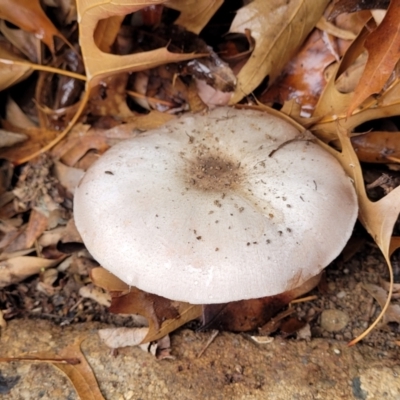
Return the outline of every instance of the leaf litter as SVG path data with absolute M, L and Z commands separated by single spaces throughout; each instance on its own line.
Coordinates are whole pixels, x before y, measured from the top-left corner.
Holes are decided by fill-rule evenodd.
M 131 54 L 118 50 L 132 45 L 122 36 L 124 16 L 129 13 L 145 16 L 157 25 L 166 8 L 161 0 L 156 12 L 143 10 L 146 4 L 134 1 L 129 5 L 112 5 L 93 1 L 77 1 L 78 21 L 74 10 L 57 9 L 58 22 L 50 21 L 38 4 L 24 6 L 35 13 L 29 26 L 20 19 L 23 7 L 13 14 L 7 1 L 0 8 L 0 17 L 10 21 L 29 34 L 34 34 L 42 26 L 45 34 L 40 38 L 50 51 L 37 52 L 28 41 L 0 39 L 0 88 L 8 91 L 7 109 L 14 109 L 14 115 L 7 111 L 1 127 L 23 143 L 1 144 L 1 156 L 19 166 L 45 152 L 51 154 L 28 163 L 23 170 L 17 170 L 18 185 L 7 179 L 0 195 L 2 266 L 0 281 L 5 288 L 0 298 L 4 320 L 23 315 L 51 318 L 62 324 L 94 318 L 135 325 L 122 331 L 108 331 L 109 347 L 116 348 L 125 343 L 136 344 L 161 340 L 181 325 L 204 316 L 202 307 L 172 301 L 142 292 L 112 279 L 106 284 L 98 266 L 81 247 L 67 255 L 59 249 L 73 248 L 79 237 L 70 242 L 73 188 L 81 175 L 97 157 L 116 142 L 163 124 L 177 112 L 189 109 L 198 111 L 216 103 L 200 95 L 200 80 L 215 90 L 230 94 L 221 101 L 234 104 L 243 99 L 253 103 L 252 93 L 260 86 L 265 93 L 271 93 L 271 82 L 284 88 L 286 78 L 295 94 L 261 96 L 260 100 L 268 105 L 280 104 L 282 110 L 312 131 L 337 158 L 354 181 L 360 201 L 360 221 L 372 237 L 383 255 L 369 242 L 348 262 L 336 261 L 336 269 L 327 268 L 328 290 L 314 289 L 318 299 L 289 306 L 290 313 L 278 323 L 281 335 L 291 336 L 308 327 L 312 337 L 333 337 L 339 340 L 349 340 L 361 334 L 371 322 L 398 323 L 398 305 L 390 303 L 398 273 L 390 268 L 388 274 L 384 269 L 385 264 L 391 266 L 390 256 L 399 245 L 396 237 L 392 238 L 393 229 L 398 233 L 399 191 L 386 180 L 366 188 L 364 182 L 370 166 L 358 162 L 380 163 L 383 169 L 377 174 L 388 174 L 396 181 L 398 159 L 398 127 L 395 122 L 387 129 L 388 122 L 370 132 L 363 126 L 373 120 L 397 116 L 400 96 L 397 63 L 399 56 L 394 49 L 399 19 L 397 0 L 392 1 L 381 23 L 368 9 L 387 8 L 387 2 L 372 1 L 360 10 L 356 1 L 346 7 L 339 1 L 333 11 L 323 2 L 317 8 L 306 1 L 291 2 L 290 8 L 278 0 L 266 6 L 257 0 L 239 9 L 228 31 L 242 33 L 250 45 L 241 55 L 241 65 L 226 56 L 227 64 L 219 59 L 219 55 L 194 35 L 204 29 L 223 3 L 205 0 L 195 2 L 199 12 L 193 15 L 189 6 L 171 0 L 170 8 L 182 11 L 177 22 L 192 33 L 196 46 L 188 52 L 174 52 L 167 43 Z M 321 312 L 331 307 L 354 310 L 353 319 L 344 330 L 331 336 L 317 325 Z M 257 319 L 261 311 L 249 311 L 248 307 L 229 305 L 211 313 L 219 327 L 235 330 L 248 315 Z M 299 65 L 313 63 L 319 78 L 304 90 L 304 98 L 300 100 L 297 88 L 302 88 L 307 75 L 285 66 L 297 54 Z M 316 42 L 325 52 L 323 61 L 312 59 L 315 49 L 306 44 L 302 51 L 298 50 L 311 31 L 320 38 Z M 81 372 L 71 369 L 65 371 L 82 390 L 97 386 L 95 382 L 82 381 Z M 14 89 L 27 80 L 33 96 L 25 100 Z M 342 22 L 358 16 L 361 30 L 354 32 Z M 259 321 L 248 329 L 264 326 L 260 332 L 271 332 L 268 321 Z M 137 327 L 135 314 L 145 316 L 149 327 Z M 212 74 L 211 80 L 197 75 L 195 70 L 209 68 Z M 378 333 L 374 330 L 365 340 L 382 344 Z M 151 112 L 145 115 L 137 98 L 145 99 Z M 60 20 L 75 24 L 61 34 Z M 74 87 L 66 101 L 61 101 L 61 96 L 69 86 Z M 110 318 L 105 310 L 110 300 L 111 294 L 111 309 L 118 314 Z M 366 297 L 365 287 L 378 302 L 380 309 Z M 81 56 L 75 46 L 78 27 L 80 32 Z M 230 36 L 226 41 L 231 49 L 235 47 L 237 38 Z M 372 202 L 369 196 L 385 187 L 384 191 Z M 389 279 L 388 285 L 376 280 L 377 274 Z M 299 100 L 304 106 L 308 95 L 310 100 L 305 116 Z M 56 97 L 46 89 L 50 84 L 57 88 Z M 162 353 L 169 358 L 169 345 L 162 345 Z M 197 65 L 204 59 L 205 65 L 190 69 L 188 64 Z M 136 104 L 126 100 L 129 90 Z M 78 354 L 76 347 L 68 349 L 68 354 Z M 388 340 L 384 345 L 390 348 L 396 342 Z M 140 34 L 150 35 L 145 26 Z M 22 308 L 17 298 L 26 299 Z M 398 333 L 398 328 L 390 327 L 392 334 Z M 223 43 L 216 43 L 215 48 L 224 48 Z M 125 339 L 119 339 L 120 332 L 125 332 Z M 92 281 L 107 291 L 92 286 Z M 237 83 L 229 63 L 237 75 Z M 261 84 L 268 77 L 268 85 Z M 186 34 L 180 29 L 178 36 Z

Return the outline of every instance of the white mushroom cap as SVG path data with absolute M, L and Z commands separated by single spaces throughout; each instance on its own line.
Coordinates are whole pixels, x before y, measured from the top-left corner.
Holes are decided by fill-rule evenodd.
M 87 171 L 75 193 L 75 219 L 77 227 L 89 251 L 100 264 L 128 284 L 170 299 L 198 304 L 219 303 L 275 295 L 297 287 L 320 271 L 339 254 L 351 235 L 358 211 L 355 190 L 337 160 L 318 145 L 307 140 L 294 140 L 300 134 L 293 126 L 277 117 L 257 111 L 219 108 L 206 115 L 186 115 L 140 137 L 119 143 L 109 150 Z

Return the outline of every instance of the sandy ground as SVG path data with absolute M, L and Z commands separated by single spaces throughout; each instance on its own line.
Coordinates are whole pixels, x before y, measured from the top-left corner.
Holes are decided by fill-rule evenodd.
M 276 338 L 270 343 L 262 345 L 256 344 L 245 334 L 220 333 L 201 357 L 196 357 L 210 337 L 210 333 L 198 333 L 185 329 L 173 334 L 171 338 L 172 353 L 175 359 L 159 360 L 138 348 L 122 348 L 116 357 L 98 338 L 97 329 L 103 325 L 96 323 L 85 323 L 61 328 L 47 321 L 13 320 L 3 334 L 0 341 L 2 356 L 20 355 L 25 352 L 57 354 L 80 334 L 88 335 L 82 346 L 85 354 L 96 375 L 102 393 L 107 400 L 132 399 L 288 399 L 400 399 L 400 364 L 398 360 L 399 349 L 384 351 L 362 344 L 350 348 L 343 342 L 330 339 L 314 339 L 310 341 Z M 40 362 L 12 362 L 0 364 L 2 383 L 15 381 L 19 377 L 18 383 L 3 397 L 11 400 L 28 399 L 74 399 L 78 398 L 72 386 L 64 375 L 49 364 Z

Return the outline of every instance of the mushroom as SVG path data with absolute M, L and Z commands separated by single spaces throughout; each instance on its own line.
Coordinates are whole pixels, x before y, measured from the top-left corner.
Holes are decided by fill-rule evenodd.
M 76 225 L 88 250 L 100 264 L 129 285 L 171 299 L 197 304 L 222 303 L 274 295 L 293 289 L 317 274 L 338 256 L 351 234 L 358 212 L 356 196 L 352 183 L 336 159 L 289 123 L 276 116 L 253 110 L 240 110 L 222 107 L 204 115 L 186 115 L 142 136 L 124 141 L 111 148 L 90 167 L 76 189 L 74 203 Z

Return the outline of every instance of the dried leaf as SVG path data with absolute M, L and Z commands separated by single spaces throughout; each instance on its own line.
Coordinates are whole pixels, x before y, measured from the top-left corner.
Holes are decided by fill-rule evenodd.
M 400 283 L 395 283 L 392 285 L 393 287 L 393 294 L 392 298 L 399 298 L 400 292 Z M 390 290 L 391 283 L 389 282 L 383 280 L 380 280 L 380 284 L 383 289 L 387 292 Z M 386 296 L 385 297 L 386 299 Z
M 307 323 L 295 317 L 291 317 L 281 322 L 280 330 L 283 336 L 286 337 L 293 335 L 299 331 L 307 325 Z
M 38 62 L 38 50 L 40 47 L 40 43 L 39 39 L 28 32 L 21 29 L 10 28 L 4 20 L 0 20 L 0 31 L 9 42 L 17 49 L 27 57 L 30 61 L 34 62 Z
M 280 77 L 263 93 L 259 99 L 263 103 L 272 103 L 276 102 L 282 104 L 287 100 L 295 99 L 300 106 L 303 115 L 311 115 L 321 93 L 326 84 L 325 75 L 324 73 L 327 66 L 331 64 L 336 60 L 331 50 L 327 47 L 325 34 L 319 30 L 314 30 L 310 35 L 300 50 L 288 63 L 285 67 Z
M 223 4 L 223 0 L 168 0 L 165 5 L 180 12 L 179 18 L 175 21 L 175 24 L 185 27 L 189 31 L 199 34 L 204 27 L 219 8 Z
M 0 327 L 1 329 L 5 329 L 7 327 L 7 323 L 5 319 L 4 320 L 4 315 L 2 310 L 0 310 Z
M 46 15 L 41 7 L 39 0 L 2 0 L 0 3 L 0 18 L 4 19 L 42 39 L 43 41 L 50 49 L 54 54 L 54 48 L 53 37 L 58 37 L 65 42 L 68 42 L 66 40 L 49 19 Z
M 396 79 L 390 87 L 377 100 L 371 99 L 370 104 L 364 108 L 353 113 L 351 116 L 347 117 L 347 111 L 353 95 L 350 93 L 344 94 L 339 92 L 335 86 L 335 72 L 331 77 L 320 98 L 312 118 L 318 120 L 309 128 L 317 137 L 326 142 L 337 139 L 337 133 L 338 127 L 345 130 L 351 131 L 356 127 L 367 121 L 399 115 L 400 97 L 400 80 Z M 346 68 L 346 54 L 339 66 L 339 71 Z M 353 51 L 352 46 L 348 51 Z M 359 36 L 356 41 L 361 37 Z
M 119 15 L 117 16 L 113 16 L 106 19 L 100 20 L 95 30 L 94 35 L 94 40 L 96 44 L 100 50 L 106 53 L 111 53 L 111 48 L 119 32 L 120 28 L 125 16 L 123 15 Z
M 251 339 L 256 343 L 260 345 L 263 345 L 272 343 L 274 341 L 274 337 L 266 336 L 250 336 Z
M 81 350 L 81 344 L 85 338 L 83 335 L 78 335 L 74 343 L 62 349 L 58 352 L 57 356 L 61 358 L 70 359 L 75 359 L 79 362 L 74 364 L 62 363 L 51 363 L 54 367 L 64 372 L 74 387 L 80 399 L 91 400 L 104 400 L 99 387 L 94 373 Z
M 354 40 L 356 36 L 354 32 L 340 28 L 327 20 L 323 15 L 318 22 L 316 26 L 319 29 L 332 36 L 346 40 Z
M 149 322 L 149 332 L 143 340 L 143 343 L 154 341 L 166 335 L 186 323 L 201 316 L 202 312 L 202 305 L 193 305 L 186 303 L 174 301 L 152 294 L 147 293 L 135 288 L 131 288 L 129 293 L 121 296 L 112 298 L 112 303 L 110 307 L 110 312 L 126 314 L 138 314 L 144 316 Z
M 29 64 L 24 64 L 26 60 L 14 54 L 4 47 L 4 45 L 0 42 L 0 91 L 1 91 L 25 79 L 30 76 L 33 71 Z M 18 61 L 21 63 L 14 63 L 14 61 Z
M 338 0 L 334 5 L 329 15 L 328 19 L 332 20 L 342 13 L 351 13 L 363 10 L 383 9 L 387 9 L 387 8 L 391 0 L 361 0 L 363 1 L 357 0 Z
M 10 132 L 0 129 L 0 147 L 9 147 L 24 141 L 27 139 L 27 135 L 20 133 L 16 133 Z
M 26 243 L 25 248 L 31 248 L 35 242 L 41 235 L 45 231 L 48 226 L 49 218 L 37 209 L 33 209 L 30 214 L 29 219 L 28 226 L 26 232 Z
M 109 272 L 101 268 L 94 268 L 91 272 L 91 278 L 96 285 L 110 291 L 113 296 L 110 311 L 115 313 L 130 314 L 138 314 L 143 316 L 149 321 L 149 332 L 143 340 L 143 343 L 157 340 L 171 332 L 186 323 L 201 316 L 202 312 L 202 306 L 198 305 L 192 305 L 187 303 L 172 301 L 163 297 L 144 292 L 134 287 L 130 287 Z
M 260 327 L 258 329 L 259 334 L 264 336 L 265 335 L 270 335 L 275 332 L 279 329 L 281 325 L 283 320 L 294 313 L 295 312 L 295 308 L 289 308 L 281 312 L 269 320 L 267 323 Z
M 132 115 L 126 124 L 120 124 L 110 129 L 104 129 L 92 128 L 88 125 L 76 124 L 64 140 L 52 149 L 52 156 L 57 159 L 61 159 L 63 163 L 70 167 L 75 166 L 80 159 L 90 150 L 95 150 L 100 154 L 107 150 L 112 145 L 124 139 L 136 137 L 139 131 L 143 131 L 156 128 L 175 118 L 175 116 L 153 110 L 147 114 Z
M 89 298 L 95 301 L 101 305 L 108 307 L 111 305 L 111 298 L 109 294 L 104 292 L 101 288 L 93 286 L 94 285 L 84 285 L 86 286 L 82 286 L 79 290 L 79 295 L 85 298 Z
M 357 156 L 351 144 L 350 138 L 340 129 L 340 139 L 342 146 L 342 153 L 336 155 L 343 167 L 350 177 L 354 180 L 358 196 L 360 209 L 359 218 L 367 230 L 374 239 L 387 259 L 389 258 L 389 249 L 393 228 L 400 211 L 400 187 L 396 188 L 380 200 L 375 202 L 370 201 L 366 193 L 362 172 Z
M 28 117 L 11 97 L 8 97 L 6 104 L 6 123 L 16 128 L 21 128 L 25 129 L 36 128 L 37 125 Z M 0 69 L 1 67 L 1 59 L 0 61 Z
M 105 400 L 101 393 L 94 374 L 81 349 L 81 344 L 86 337 L 82 335 L 78 335 L 74 343 L 60 350 L 56 355 L 52 354 L 38 353 L 16 357 L 2 357 L 0 361 L 16 361 L 39 362 L 48 362 L 65 374 L 75 389 L 80 399 L 91 400 Z
M 42 270 L 46 268 L 52 267 L 58 264 L 62 259 L 51 260 L 37 257 L 29 256 L 20 256 L 11 259 L 0 262 L 0 288 L 5 287 L 12 284 L 15 284 L 25 279 L 30 276 L 38 273 Z
M 73 194 L 75 189 L 80 181 L 84 174 L 84 171 L 80 169 L 67 166 L 62 163 L 57 161 L 54 166 L 54 173 L 56 177 L 60 182 L 62 186 L 66 188 L 69 192 Z
M 109 115 L 117 117 L 122 121 L 126 121 L 126 119 L 135 115 L 129 108 L 126 102 L 126 88 L 129 77 L 129 73 L 121 73 L 102 78 L 102 84 L 91 89 L 91 96 L 88 105 L 88 112 L 95 116 L 105 116 Z
M 303 283 L 304 284 L 297 288 L 279 295 L 247 300 L 237 301 L 224 304 L 218 304 L 204 305 L 203 318 L 203 328 L 210 329 L 226 330 L 239 332 L 253 330 L 262 326 L 273 317 L 286 305 L 296 298 L 306 293 L 314 288 L 320 280 L 321 274 L 320 274 Z
M 394 69 L 400 57 L 400 48 L 398 44 L 400 40 L 400 0 L 391 0 L 386 16 L 382 22 L 365 40 L 365 48 L 368 52 L 368 60 L 363 74 L 355 90 L 354 96 L 347 112 L 347 116 L 351 115 L 356 108 L 365 100 L 370 96 L 381 91 Z
M 111 328 L 99 329 L 98 332 L 100 338 L 105 344 L 108 348 L 114 349 L 131 346 L 137 346 L 141 344 L 148 333 L 149 329 L 148 327 L 127 328 L 121 327 L 123 328 Z
M 116 3 L 110 0 L 87 0 L 77 2 L 78 12 L 80 23 L 80 43 L 85 66 L 88 83 L 87 89 L 94 87 L 105 77 L 113 74 L 130 71 L 131 72 L 150 68 L 169 63 L 187 60 L 194 58 L 194 54 L 182 54 L 169 52 L 167 48 L 162 48 L 155 50 L 123 56 L 103 53 L 97 46 L 94 37 L 94 32 L 99 21 L 114 16 L 125 15 L 139 10 L 149 5 L 162 4 L 167 0 L 152 0 L 146 3 L 140 0 L 126 0 Z
M 333 70 L 327 83 L 318 101 L 313 114 L 313 118 L 319 118 L 319 122 L 310 129 L 322 140 L 329 142 L 337 138 L 337 126 L 339 121 L 342 127 L 349 130 L 356 126 L 359 121 L 363 116 L 359 114 L 347 118 L 347 111 L 353 97 L 353 93 L 341 93 L 336 86 L 336 81 L 338 77 L 351 67 L 363 51 L 365 51 L 363 45 L 365 40 L 371 29 L 375 28 L 373 21 L 368 21 L 357 37 L 348 48 L 341 61 Z
M 391 238 L 390 249 L 390 255 L 392 255 L 396 249 L 400 248 L 400 236 L 394 236 Z
M 393 271 L 390 259 L 390 251 L 391 239 L 394 225 L 399 215 L 400 209 L 400 187 L 396 188 L 380 200 L 375 202 L 370 201 L 367 196 L 361 168 L 356 154 L 353 148 L 348 134 L 339 125 L 338 132 L 342 148 L 342 152 L 340 153 L 333 150 L 327 146 L 323 146 L 334 155 L 336 156 L 346 172 L 354 181 L 359 203 L 359 220 L 370 234 L 380 249 L 388 265 L 391 285 L 393 282 Z M 356 343 L 364 337 L 380 320 L 389 306 L 393 288 L 391 287 L 388 294 L 388 298 L 383 308 L 381 313 L 374 323 L 361 335 L 349 343 L 352 345 Z
M 364 283 L 363 286 L 368 292 L 372 296 L 373 296 L 380 306 L 382 308 L 384 308 L 388 297 L 388 292 L 380 286 L 374 284 Z M 385 324 L 392 322 L 400 323 L 400 305 L 394 304 L 390 304 L 387 309 L 382 319 L 382 323 Z
M 94 284 L 110 292 L 124 292 L 129 291 L 130 287 L 114 275 L 108 271 L 103 268 L 93 268 L 90 273 L 91 278 Z
M 234 104 L 253 91 L 262 81 L 265 77 L 269 75 L 269 84 L 273 82 L 281 72 L 285 64 L 291 59 L 311 30 L 316 24 L 324 11 L 328 1 L 324 0 L 317 2 L 310 0 L 296 0 L 289 2 L 282 0 L 267 1 L 263 0 L 255 0 L 246 6 L 240 9 L 231 25 L 230 32 L 236 32 L 245 34 L 246 30 L 250 31 L 252 36 L 255 40 L 255 48 L 251 56 L 238 75 L 238 82 L 236 90 L 230 103 Z
M 394 161 L 399 162 L 400 158 L 400 132 L 374 131 L 350 137 L 354 148 L 360 161 L 371 163 L 387 163 Z

